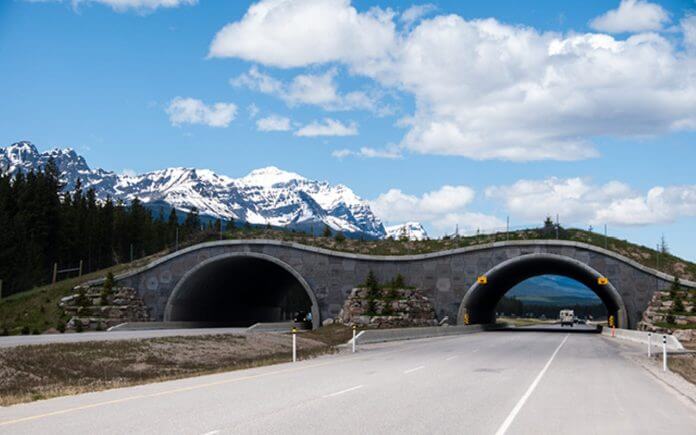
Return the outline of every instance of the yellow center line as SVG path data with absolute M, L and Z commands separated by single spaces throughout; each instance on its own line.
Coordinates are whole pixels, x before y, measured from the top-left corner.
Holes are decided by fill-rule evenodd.
M 274 375 L 289 373 L 304 370 L 349 362 L 355 360 L 371 355 L 359 355 L 349 356 L 345 358 L 314 364 L 299 367 L 295 367 L 228 379 L 172 389 L 154 393 L 136 395 L 69 408 L 5 421 L 0 421 L 0 427 L 70 413 L 98 407 L 122 403 L 134 400 L 156 397 L 183 392 L 243 381 L 256 379 Z M 411 346 L 380 353 L 383 355 L 409 350 L 427 345 L 432 344 L 432 340 Z M 468 336 L 468 334 L 463 336 L 451 336 L 446 338 L 463 338 Z

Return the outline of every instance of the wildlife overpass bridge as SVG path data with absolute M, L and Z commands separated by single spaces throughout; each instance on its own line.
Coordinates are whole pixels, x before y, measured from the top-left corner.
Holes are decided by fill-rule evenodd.
M 151 318 L 158 321 L 191 321 L 243 325 L 263 321 L 276 321 L 289 318 L 295 311 L 312 311 L 313 327 L 318 327 L 324 319 L 336 317 L 352 289 L 364 282 L 370 269 L 382 283 L 400 274 L 404 276 L 406 284 L 420 288 L 433 304 L 438 318 L 448 317 L 462 323 L 466 314 L 470 323 L 488 323 L 494 321 L 496 304 L 509 289 L 528 278 L 548 274 L 560 275 L 579 281 L 596 293 L 616 319 L 619 327 L 635 328 L 655 291 L 668 288 L 674 278 L 610 251 L 584 243 L 563 241 L 507 241 L 418 255 L 380 256 L 345 253 L 293 243 L 271 240 L 231 240 L 198 244 L 163 257 L 142 268 L 116 277 L 117 284 L 135 288 L 151 311 Z M 696 287 L 696 282 L 682 282 L 685 287 Z

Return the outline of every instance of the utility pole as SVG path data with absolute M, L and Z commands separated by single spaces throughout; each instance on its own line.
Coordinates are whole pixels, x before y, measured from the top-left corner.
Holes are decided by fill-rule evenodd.
M 506 221 L 506 240 L 509 240 L 510 222 L 510 219 L 508 215 Z

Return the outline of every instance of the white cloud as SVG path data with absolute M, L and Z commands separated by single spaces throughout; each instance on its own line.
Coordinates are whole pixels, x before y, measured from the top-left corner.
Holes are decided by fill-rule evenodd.
M 385 110 L 378 102 L 378 97 L 362 91 L 355 91 L 344 94 L 340 94 L 334 79 L 338 73 L 336 68 L 331 68 L 321 74 L 301 74 L 294 77 L 289 83 L 285 83 L 269 75 L 259 71 L 256 66 L 252 66 L 249 71 L 230 80 L 230 84 L 239 87 L 244 87 L 280 98 L 291 107 L 305 104 L 318 106 L 330 111 L 361 110 L 368 110 L 378 112 Z
M 669 14 L 659 5 L 642 0 L 622 0 L 618 8 L 609 11 L 593 19 L 590 23 L 590 27 L 598 31 L 610 33 L 657 31 L 662 30 L 663 26 L 670 22 Z
M 252 103 L 247 106 L 247 113 L 248 111 L 249 118 L 255 118 L 260 112 L 260 110 L 256 104 Z
M 202 124 L 214 127 L 227 127 L 236 116 L 237 108 L 235 104 L 229 103 L 216 103 L 212 105 L 207 105 L 199 99 L 176 97 L 170 103 L 166 111 L 169 116 L 170 122 L 175 126 L 183 124 Z
M 210 46 L 209 57 L 236 57 L 269 65 L 288 68 L 348 59 L 361 62 L 384 56 L 392 45 L 395 37 L 391 11 L 374 8 L 364 13 L 359 13 L 350 4 L 350 0 L 263 0 L 252 5 L 240 21 L 228 24 L 217 33 Z
M 690 15 L 682 19 L 680 24 L 684 37 L 684 43 L 687 49 L 692 52 L 696 52 L 696 15 Z
M 193 5 L 197 4 L 198 0 L 71 0 L 72 7 L 76 9 L 83 4 L 102 4 L 111 7 L 114 11 L 121 12 L 129 10 L 134 10 L 142 12 L 150 12 L 160 8 L 173 8 L 185 5 Z M 63 2 L 65 0 L 37 0 L 42 2 L 49 1 Z M 37 1 L 35 0 L 28 0 L 31 1 Z
M 276 115 L 270 115 L 270 116 L 259 119 L 256 122 L 257 129 L 260 131 L 287 131 L 291 130 L 291 123 L 289 118 Z
M 358 133 L 357 123 L 352 122 L 348 124 L 344 124 L 340 121 L 329 118 L 326 118 L 322 121 L 314 121 L 298 129 L 294 134 L 297 136 L 309 137 L 324 136 L 351 136 L 359 134 Z
M 401 150 L 397 147 L 391 146 L 383 149 L 377 149 L 369 147 L 362 147 L 357 151 L 353 151 L 349 149 L 342 149 L 332 151 L 332 156 L 338 158 L 343 158 L 353 156 L 368 158 L 402 159 Z
M 420 5 L 413 5 L 405 10 L 399 17 L 399 20 L 407 27 L 411 27 L 416 21 L 438 9 L 435 5 L 431 4 L 422 4 Z
M 478 228 L 482 230 L 500 227 L 505 224 L 495 217 L 479 213 L 467 212 L 467 208 L 476 196 L 474 190 L 467 186 L 454 186 L 446 185 L 438 189 L 418 196 L 405 193 L 399 189 L 391 189 L 385 193 L 381 194 L 374 200 L 370 201 L 370 205 L 375 214 L 385 221 L 395 223 L 409 221 L 417 221 L 425 223 L 441 232 L 452 233 L 457 225 L 463 231 L 474 231 Z
M 560 215 L 561 221 L 596 225 L 605 223 L 623 225 L 642 225 L 671 222 L 680 218 L 696 216 L 696 185 L 684 186 L 654 187 L 644 195 L 636 192 L 624 183 L 614 181 L 601 185 L 593 185 L 589 179 L 578 178 L 560 179 L 554 177 L 543 180 L 521 180 L 509 186 L 494 186 L 486 189 L 486 197 L 503 201 L 509 213 L 517 218 L 540 222 L 547 216 Z
M 599 33 L 565 34 L 538 31 L 533 28 L 503 24 L 493 19 L 466 20 L 456 15 L 442 15 L 421 21 L 412 28 L 396 33 L 393 14 L 383 11 L 358 13 L 347 0 L 322 2 L 265 0 L 252 6 L 241 21 L 227 25 L 212 43 L 211 54 L 241 58 L 272 66 L 295 67 L 337 62 L 347 66 L 351 73 L 372 78 L 380 85 L 413 95 L 416 109 L 403 123 L 408 130 L 400 143 L 402 147 L 418 153 L 463 156 L 474 159 L 502 159 L 520 161 L 549 159 L 570 160 L 590 158 L 599 155 L 593 141 L 598 137 L 642 137 L 696 129 L 696 49 L 682 50 L 693 46 L 693 22 L 685 20 L 674 35 L 639 33 L 622 40 Z M 363 53 L 364 40 L 375 39 L 375 45 Z M 317 40 L 316 34 L 328 34 L 327 41 Z

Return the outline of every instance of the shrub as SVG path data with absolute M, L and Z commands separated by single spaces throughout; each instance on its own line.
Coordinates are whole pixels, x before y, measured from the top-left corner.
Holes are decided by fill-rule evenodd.
M 331 236 L 331 230 L 329 226 L 327 225 L 325 225 L 323 229 L 322 236 L 327 238 Z
M 675 298 L 674 303 L 672 308 L 672 312 L 677 313 L 681 313 L 685 311 L 685 308 L 681 298 Z
M 380 292 L 379 283 L 376 278 L 372 270 L 370 270 L 367 277 L 365 282 L 365 286 L 368 290 L 368 299 L 374 299 L 378 297 Z
M 61 321 L 60 321 L 56 324 L 56 328 L 60 333 L 64 333 L 66 329 L 66 325 L 65 322 Z
M 24 335 L 29 335 L 31 331 L 30 330 L 29 326 L 23 326 L 21 330 L 21 334 Z
M 103 286 L 103 288 L 107 293 L 111 292 L 114 286 L 114 276 L 112 272 L 108 272 L 105 279 Z
M 78 292 L 78 296 L 76 300 L 76 303 L 78 307 L 84 308 L 91 304 L 85 293 L 85 290 L 81 287 Z
M 399 273 L 394 279 L 392 282 L 392 287 L 396 289 L 399 288 L 404 288 L 405 286 L 405 281 L 403 276 Z
M 337 232 L 334 237 L 337 242 L 340 243 L 344 242 L 346 239 L 345 235 L 341 232 Z
M 102 322 L 98 322 L 97 326 L 96 327 L 96 331 L 102 331 L 104 330 L 104 326 L 103 326 Z
M 677 297 L 677 293 L 680 289 L 680 281 L 679 279 L 676 275 L 671 285 L 670 290 L 669 289 L 671 299 L 675 299 Z
M 375 299 L 369 299 L 368 302 L 367 313 L 365 313 L 369 316 L 375 316 L 376 314 L 376 303 Z
M 674 324 L 675 322 L 675 318 L 673 314 L 668 314 L 665 319 L 666 323 L 670 324 Z
M 33 334 L 31 335 L 40 335 L 40 331 L 36 328 L 34 328 L 31 333 Z
M 7 326 L 3 326 L 2 330 L 0 330 L 0 336 L 9 336 L 9 330 Z

